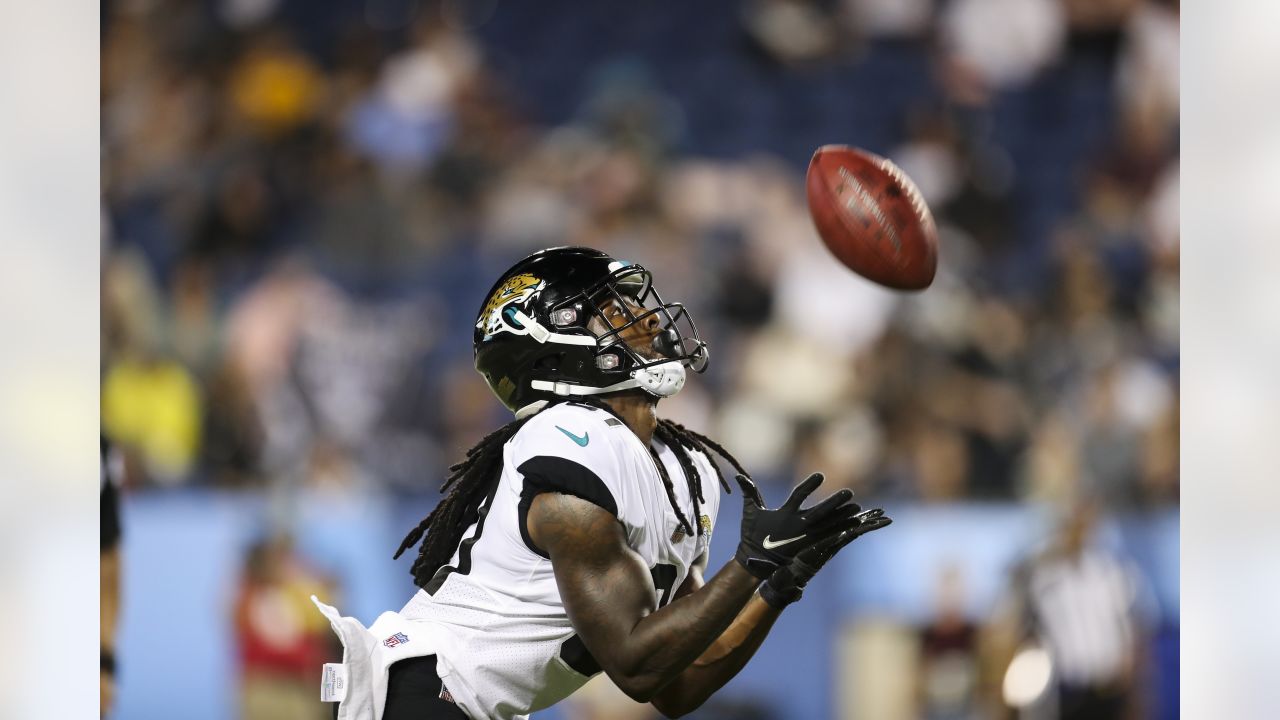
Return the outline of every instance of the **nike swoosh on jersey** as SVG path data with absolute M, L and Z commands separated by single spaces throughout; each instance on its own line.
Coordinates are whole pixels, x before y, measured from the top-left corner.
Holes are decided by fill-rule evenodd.
M 585 433 L 580 437 L 557 425 L 555 427 L 581 447 L 585 447 L 589 442 L 589 433 Z
M 762 543 L 764 549 L 773 549 L 793 542 L 801 539 L 805 537 L 803 533 L 802 535 L 779 541 L 775 541 L 771 540 L 771 536 L 766 536 Z

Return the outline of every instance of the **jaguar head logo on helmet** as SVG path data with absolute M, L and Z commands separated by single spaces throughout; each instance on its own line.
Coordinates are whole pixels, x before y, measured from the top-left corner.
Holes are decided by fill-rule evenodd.
M 520 418 L 532 414 L 556 398 L 611 394 L 639 388 L 657 398 L 674 396 L 684 385 L 687 370 L 705 371 L 710 353 L 684 305 L 664 300 L 653 285 L 651 274 L 640 265 L 616 259 L 601 251 L 582 247 L 560 247 L 538 251 L 515 264 L 493 285 L 477 318 L 473 344 L 476 366 L 498 398 Z

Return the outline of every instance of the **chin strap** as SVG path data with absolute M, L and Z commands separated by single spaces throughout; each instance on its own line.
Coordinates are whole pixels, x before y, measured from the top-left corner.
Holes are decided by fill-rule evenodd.
M 596 387 L 559 382 L 536 380 L 531 381 L 531 387 L 536 390 L 548 392 L 567 397 L 606 394 L 634 388 L 640 388 L 657 397 L 663 398 L 673 396 L 683 388 L 686 380 L 686 370 L 680 362 L 675 360 L 632 371 L 631 378 L 608 386 Z M 517 411 L 517 417 L 533 414 L 543 407 L 534 407 L 538 403 L 532 403 Z
M 673 360 L 649 367 L 638 369 L 632 372 L 632 377 L 637 386 L 657 397 L 663 398 L 673 396 L 683 388 L 687 376 L 685 367 L 681 362 Z

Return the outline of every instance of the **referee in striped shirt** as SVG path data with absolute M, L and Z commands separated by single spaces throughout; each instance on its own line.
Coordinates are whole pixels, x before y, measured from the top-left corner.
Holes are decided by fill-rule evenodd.
M 1015 621 L 1023 639 L 1036 641 L 1049 654 L 1057 695 L 1059 720 L 1103 720 L 1138 717 L 1136 684 L 1144 633 L 1139 610 L 1142 587 L 1137 571 L 1119 557 L 1090 543 L 1097 520 L 1098 508 L 1093 502 L 1082 502 L 1071 507 L 1049 549 L 1023 563 L 1015 572 L 1006 617 Z

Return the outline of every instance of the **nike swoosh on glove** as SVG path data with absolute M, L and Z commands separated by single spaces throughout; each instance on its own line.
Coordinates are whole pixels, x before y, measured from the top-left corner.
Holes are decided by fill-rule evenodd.
M 790 564 L 778 568 L 760 588 L 761 598 L 772 607 L 780 609 L 800 599 L 804 588 L 816 573 L 838 552 L 858 537 L 891 524 L 893 519 L 884 515 L 884 510 L 876 508 L 862 512 L 855 516 L 856 524 L 798 553 Z
M 851 501 L 852 493 L 848 488 L 840 490 L 810 508 L 801 508 L 802 503 L 822 484 L 823 475 L 815 472 L 797 486 L 783 505 L 776 509 L 767 509 L 757 486 L 746 475 L 737 475 L 736 479 L 744 494 L 741 540 L 734 558 L 756 577 L 763 580 L 779 568 L 788 564 L 801 552 L 848 529 L 861 508 Z

